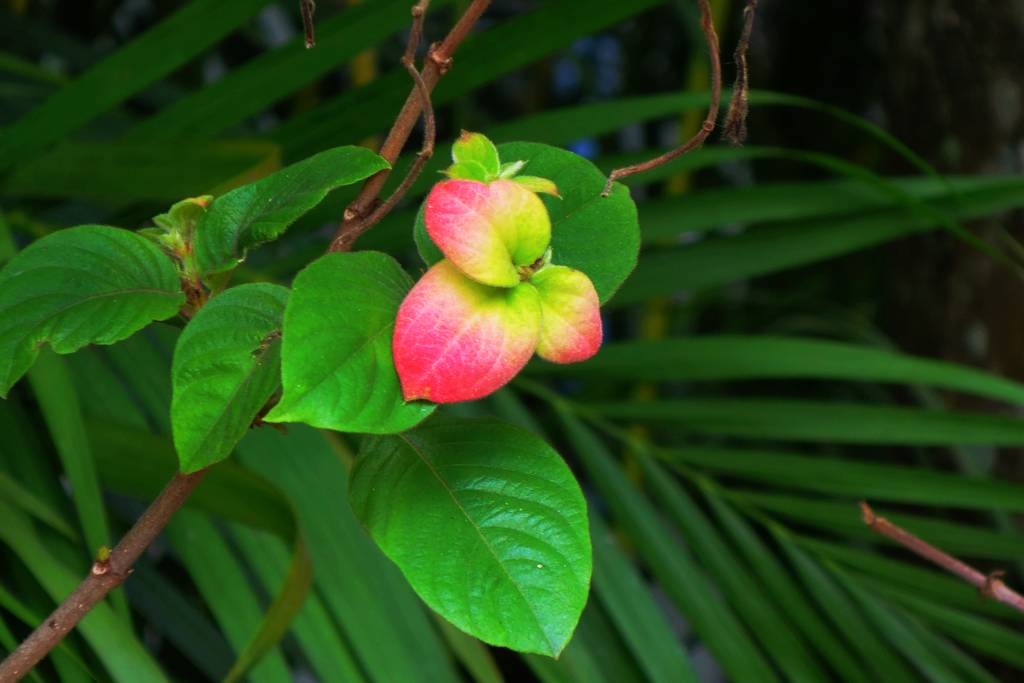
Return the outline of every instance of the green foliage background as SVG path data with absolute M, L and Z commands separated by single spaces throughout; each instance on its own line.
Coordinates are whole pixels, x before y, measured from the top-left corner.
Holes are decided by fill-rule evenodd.
M 828 104 L 768 90 L 752 95 L 751 140 L 741 149 L 712 145 L 627 183 L 639 205 L 644 247 L 637 270 L 607 305 L 607 344 L 594 360 L 573 367 L 534 363 L 520 380 L 486 400 L 445 410 L 453 415 L 498 415 L 543 436 L 571 464 L 590 503 L 595 567 L 591 597 L 573 642 L 558 661 L 487 648 L 431 614 L 356 522 L 345 499 L 348 473 L 357 443 L 313 428 L 256 429 L 211 473 L 129 581 L 57 649 L 36 680 L 292 680 L 302 671 L 320 681 L 561 681 L 1012 680 L 1024 669 L 1021 617 L 873 535 L 860 521 L 856 501 L 867 499 L 892 520 L 984 569 L 1007 569 L 1010 583 L 1022 584 L 1024 486 L 1012 461 L 1024 442 L 1024 386 L 991 372 L 901 352 L 882 313 L 893 275 L 882 272 L 884 250 L 931 231 L 944 243 L 965 243 L 1009 274 L 1021 271 L 1008 242 L 982 242 L 974 221 L 1024 207 L 1024 176 L 941 175 L 886 131 Z M 399 63 L 409 0 L 369 0 L 343 8 L 320 2 L 317 49 L 303 50 L 300 34 L 269 48 L 258 30 L 257 13 L 275 6 L 297 27 L 298 4 L 247 0 L 159 3 L 151 24 L 118 34 L 117 46 L 86 41 L 55 9 L 9 1 L 0 12 L 7 50 L 1 51 L 0 258 L 57 229 L 86 222 L 139 227 L 180 198 L 226 190 L 331 147 L 379 140 L 410 88 Z M 0 652 L 9 650 L 79 581 L 100 544 L 112 545 L 177 467 L 170 434 L 170 359 L 179 328 L 158 324 L 114 347 L 91 347 L 70 358 L 46 352 L 0 408 Z M 701 80 L 703 48 L 687 36 L 696 22 L 690 2 L 562 0 L 524 4 L 496 2 L 489 20 L 464 45 L 434 96 L 445 141 L 468 127 L 501 142 L 529 141 L 566 146 L 586 137 L 597 142 L 596 165 L 605 170 L 655 154 L 666 121 L 680 120 L 683 133 L 708 102 Z M 644 62 L 634 36 L 668 21 L 691 56 L 671 66 L 679 88 L 653 93 L 626 83 L 614 97 L 561 104 L 546 94 L 551 65 L 567 58 L 593 79 L 575 46 L 585 36 L 613 35 L 632 47 L 623 59 Z M 252 252 L 235 281 L 288 284 L 299 269 L 321 253 L 354 188 L 342 188 L 293 226 L 286 238 Z M 418 201 L 446 163 L 445 142 L 404 205 L 358 243 L 393 254 L 414 274 L 421 266 L 411 239 Z M 762 128 L 778 108 L 839 135 L 788 146 Z M 463 2 L 434 0 L 428 27 L 432 39 L 448 28 Z M 739 6 L 719 2 L 724 46 L 735 36 Z M 109 36 L 115 2 L 80 11 Z M 230 64 L 222 78 L 206 82 L 201 65 L 219 58 Z

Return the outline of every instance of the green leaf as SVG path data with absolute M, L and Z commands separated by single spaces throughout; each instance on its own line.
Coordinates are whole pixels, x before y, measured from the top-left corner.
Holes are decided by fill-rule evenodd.
M 420 597 L 452 623 L 488 643 L 556 657 L 568 643 L 587 598 L 591 572 L 591 550 L 584 499 L 572 475 L 557 453 L 531 433 L 495 420 L 441 419 L 399 436 L 371 438 L 364 443 L 353 471 L 349 497 L 354 511 L 386 554 L 400 567 Z
M 683 449 L 656 449 L 655 455 L 671 462 L 682 463 L 713 473 L 747 481 L 762 482 L 770 486 L 844 496 L 857 501 L 868 495 L 874 500 L 938 506 L 993 510 L 1024 511 L 1024 486 L 1017 483 L 984 477 L 974 477 L 920 467 L 911 467 L 872 462 L 860 459 L 759 450 L 743 450 L 696 446 Z
M 173 391 L 171 414 L 174 439 L 182 471 L 193 472 L 226 458 L 248 430 L 255 418 L 280 385 L 280 332 L 288 295 L 287 287 L 255 282 L 232 288 L 210 300 L 189 323 L 178 339 L 175 349 L 172 370 Z
M 259 11 L 269 0 L 199 0 L 189 4 L 88 70 L 73 82 L 57 91 L 41 105 L 5 130 L 0 142 L 0 171 L 5 171 L 32 156 L 48 145 L 63 138 L 94 118 L 175 70 L 213 45 Z
M 695 683 L 699 680 L 682 644 L 670 626 L 640 574 L 638 569 L 616 542 L 614 536 L 597 514 L 592 509 L 590 516 L 594 549 L 594 568 L 593 585 L 595 594 L 605 607 L 611 620 L 615 623 L 639 665 L 652 683 Z
M 84 199 L 112 207 L 121 207 L 148 200 L 164 203 L 204 193 L 218 194 L 247 181 L 256 179 L 281 167 L 278 145 L 266 141 L 235 139 L 220 141 L 196 139 L 168 142 L 111 140 L 66 142 L 40 156 L 17 166 L 0 183 L 2 195 L 20 198 L 69 198 Z
M 728 435 L 748 438 L 838 443 L 947 445 L 951 444 L 1024 445 L 1024 420 L 983 414 L 853 403 L 824 403 L 805 400 L 696 398 L 648 402 L 585 404 L 587 409 L 604 416 L 618 419 L 671 423 L 684 432 Z
M 686 338 L 632 341 L 604 345 L 597 356 L 587 361 L 570 365 L 536 363 L 528 367 L 534 374 L 578 375 L 616 379 L 660 381 L 717 381 L 786 378 L 804 378 L 921 384 L 967 392 L 1020 405 L 1024 404 L 1024 385 L 962 365 L 905 355 L 868 346 L 816 339 L 759 335 L 710 335 Z
M 569 151 L 536 143 L 508 143 L 498 147 L 502 157 L 526 161 L 523 169 L 531 175 L 552 181 L 560 195 L 542 197 L 551 218 L 551 233 L 552 263 L 580 270 L 590 277 L 603 304 L 611 297 L 636 266 L 640 243 L 640 235 L 636 208 L 626 187 L 616 183 L 608 197 L 601 196 L 606 180 L 605 175 L 589 161 Z M 444 257 L 428 236 L 421 209 L 414 230 L 414 237 L 421 255 L 428 264 L 433 265 Z
M 709 576 L 705 573 L 685 546 L 671 541 L 672 534 L 655 507 L 625 475 L 605 446 L 587 426 L 566 410 L 563 404 L 555 404 L 574 452 L 629 537 L 635 542 L 638 552 L 673 602 L 684 614 L 730 680 L 745 681 L 777 681 L 773 669 L 750 638 L 739 617 L 724 600 Z
M 31 366 L 41 345 L 48 342 L 57 353 L 71 353 L 88 344 L 111 344 L 126 338 L 152 321 L 172 317 L 184 302 L 174 264 L 157 247 L 143 237 L 127 231 L 103 226 L 82 226 L 57 232 L 40 239 L 12 258 L 0 273 L 0 396 L 4 396 L 17 379 Z
M 285 312 L 282 357 L 283 397 L 265 419 L 272 422 L 305 422 L 317 427 L 351 432 L 386 433 L 402 431 L 415 425 L 431 413 L 435 406 L 425 402 L 404 402 L 394 365 L 391 346 L 394 324 L 399 305 L 412 284 L 411 279 L 390 256 L 374 252 L 328 254 L 312 263 L 295 278 L 292 294 Z
M 241 679 L 269 653 L 273 651 L 288 631 L 306 599 L 312 586 L 312 578 L 313 569 L 302 534 L 297 534 L 291 561 L 287 573 L 279 584 L 280 588 L 274 599 L 267 609 L 256 632 L 241 650 L 236 661 L 222 683 L 233 683 Z M 259 559 L 250 557 L 250 565 L 260 565 Z
M 197 225 L 195 250 L 200 269 L 207 274 L 229 270 L 246 257 L 246 249 L 277 238 L 296 220 L 321 201 L 332 189 L 354 183 L 389 167 L 387 162 L 371 151 L 361 147 L 346 146 L 328 150 L 285 168 L 258 181 L 238 188 L 214 200 Z
M 87 618 L 82 621 L 78 628 L 114 680 L 124 682 L 161 683 L 167 680 L 156 662 L 133 632 L 127 621 L 118 616 L 109 604 L 101 601 L 92 608 Z M 63 601 L 81 582 L 80 573 L 69 568 L 56 557 L 34 528 L 29 517 L 0 500 L 0 538 L 26 566 L 29 572 L 38 580 L 53 601 Z
M 727 544 L 723 536 L 710 522 L 687 492 L 680 486 L 654 461 L 644 454 L 639 460 L 652 495 L 658 505 L 678 527 L 704 565 L 713 576 L 722 593 L 742 616 L 749 629 L 788 680 L 823 680 L 827 677 L 818 662 L 792 627 L 785 605 L 778 605 L 758 579 L 748 573 L 748 567 Z
M 264 51 L 242 64 L 235 65 L 219 80 L 204 85 L 160 110 L 131 129 L 127 136 L 134 140 L 152 141 L 214 136 L 257 115 L 274 103 L 328 74 L 346 62 L 409 24 L 409 6 L 406 0 L 377 0 L 351 7 L 332 16 L 316 16 L 316 49 L 306 49 L 302 34 L 278 49 Z M 431 9 L 437 9 L 445 3 L 434 1 Z
M 165 533 L 192 579 L 200 595 L 236 652 L 243 656 L 247 654 L 249 645 L 259 633 L 264 610 L 247 574 L 220 531 L 207 516 L 193 510 L 181 509 L 172 518 Z M 280 648 L 275 645 L 268 648 L 261 660 L 248 671 L 247 680 L 257 683 L 282 683 L 292 679 Z
M 452 159 L 456 166 L 463 163 L 478 164 L 482 169 L 485 176 L 481 179 L 486 182 L 497 178 L 502 169 L 498 151 L 490 139 L 482 134 L 463 131 L 452 147 Z
M 314 564 L 316 589 L 359 660 L 369 680 L 381 683 L 396 681 L 414 683 L 451 683 L 461 680 L 423 606 L 397 568 L 375 546 L 344 501 L 349 482 L 345 462 L 354 456 L 327 433 L 303 425 L 290 426 L 286 437 L 276 430 L 256 430 L 239 445 L 240 460 L 282 488 L 294 505 Z M 225 462 L 212 469 L 211 474 L 233 463 Z

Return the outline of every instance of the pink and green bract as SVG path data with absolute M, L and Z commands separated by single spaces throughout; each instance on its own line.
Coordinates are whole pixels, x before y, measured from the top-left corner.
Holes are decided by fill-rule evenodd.
M 597 292 L 586 274 L 568 267 L 550 264 L 551 225 L 546 208 L 536 194 L 539 178 L 520 183 L 515 179 L 487 176 L 489 182 L 458 178 L 437 183 L 426 200 L 424 216 L 427 233 L 446 258 L 433 266 L 411 290 L 399 308 L 393 339 L 394 360 L 405 400 L 424 399 L 439 403 L 473 400 L 486 396 L 510 381 L 535 353 L 555 363 L 579 362 L 593 356 L 601 345 L 602 329 Z M 475 134 L 464 134 L 460 142 L 476 141 Z

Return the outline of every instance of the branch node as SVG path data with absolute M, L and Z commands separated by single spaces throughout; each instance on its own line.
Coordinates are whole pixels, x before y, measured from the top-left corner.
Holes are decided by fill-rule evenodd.
M 997 593 L 1001 588 L 1005 588 L 1005 583 L 1000 579 L 1007 574 L 1004 570 L 995 570 L 986 575 L 983 585 L 979 587 L 979 591 L 982 596 L 992 599 L 997 599 Z
M 453 64 L 453 57 L 449 56 L 442 56 L 440 52 L 440 45 L 437 43 L 433 43 L 427 53 L 427 59 L 434 63 L 441 75 L 445 74 L 449 71 Z

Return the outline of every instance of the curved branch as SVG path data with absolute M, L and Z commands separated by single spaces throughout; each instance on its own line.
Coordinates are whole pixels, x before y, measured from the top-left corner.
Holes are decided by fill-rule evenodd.
M 711 98 L 708 113 L 700 129 L 695 135 L 682 145 L 653 159 L 640 163 L 612 170 L 601 196 L 608 196 L 615 181 L 621 178 L 647 171 L 669 162 L 701 146 L 714 129 L 719 111 L 721 97 L 722 75 L 718 36 L 715 30 L 709 0 L 698 0 L 701 13 L 701 27 L 706 39 L 711 65 Z
M 473 0 L 442 42 L 431 50 L 421 75 L 412 89 L 379 151 L 380 156 L 391 164 L 395 162 L 417 122 L 424 107 L 423 90 L 429 95 L 440 79 L 451 67 L 453 55 L 490 4 L 490 0 Z M 365 182 L 355 200 L 346 208 L 343 221 L 335 233 L 330 250 L 339 251 L 347 243 L 347 248 L 351 248 L 352 239 L 346 236 L 354 233 L 361 234 L 366 231 L 359 226 L 371 214 L 391 170 L 383 170 L 372 176 Z
M 202 478 L 205 470 L 189 474 L 177 473 L 174 477 L 105 559 L 96 560 L 86 578 L 16 650 L 0 663 L 0 681 L 17 681 L 26 674 L 54 648 L 79 622 L 98 603 L 112 590 L 122 584 L 133 571 L 133 565 L 149 545 L 158 537 L 174 514 L 182 505 Z

